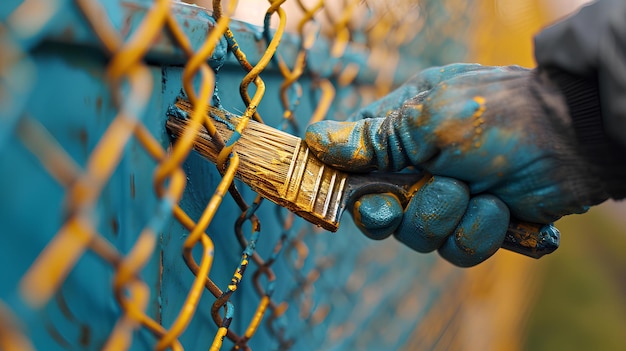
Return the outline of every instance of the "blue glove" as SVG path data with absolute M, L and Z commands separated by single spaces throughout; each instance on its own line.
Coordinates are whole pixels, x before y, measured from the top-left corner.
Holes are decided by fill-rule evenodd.
M 423 185 L 404 209 L 392 195 L 370 194 L 356 200 L 353 215 L 357 224 L 367 236 L 380 240 L 393 234 L 398 240 L 419 252 L 438 250 L 441 256 L 458 266 L 470 266 L 480 263 L 495 253 L 502 244 L 511 216 L 523 221 L 548 224 L 567 214 L 586 212 L 589 206 L 603 201 L 609 197 L 591 172 L 588 163 L 578 154 L 576 137 L 561 94 L 542 73 L 517 67 L 490 67 L 463 63 L 425 70 L 388 96 L 360 111 L 354 116 L 356 122 L 321 121 L 308 127 L 305 139 L 313 153 L 325 163 L 349 172 L 390 171 L 395 172 L 407 168 L 432 174 L 432 178 Z

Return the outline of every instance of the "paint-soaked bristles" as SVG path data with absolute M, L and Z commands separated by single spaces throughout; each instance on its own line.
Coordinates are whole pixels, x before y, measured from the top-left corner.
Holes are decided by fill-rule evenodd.
M 251 123 L 239 141 L 239 147 L 235 148 L 243 162 L 239 164 L 243 172 L 253 173 L 267 180 L 284 183 L 295 152 L 299 144 L 299 139 L 289 135 L 279 135 L 273 132 L 278 131 L 270 128 L 262 128 L 266 125 Z
M 206 112 L 212 124 L 209 129 L 214 128 L 223 140 L 236 140 L 232 146 L 232 152 L 237 152 L 240 162 L 235 175 L 262 196 L 278 204 L 287 208 L 314 223 L 332 231 L 336 231 L 341 213 L 346 203 L 344 192 L 348 175 L 327 166 L 310 154 L 308 148 L 301 139 L 263 124 L 250 120 L 239 136 L 235 129 L 242 118 L 222 110 L 210 107 Z M 175 140 L 185 131 L 191 109 L 190 104 L 180 99 L 169 111 L 168 129 Z M 194 148 L 199 154 L 216 164 L 222 148 L 217 145 L 206 129 L 202 128 L 195 139 Z
M 237 172 L 239 177 L 247 183 L 271 189 L 279 196 L 278 189 L 284 185 L 294 154 L 302 140 L 296 137 L 263 124 L 250 121 L 244 132 L 237 141 L 233 148 L 240 158 L 240 165 Z M 230 114 L 225 111 L 210 107 L 207 113 L 221 138 L 225 140 L 230 139 L 242 117 Z M 190 112 L 188 105 L 183 99 L 176 103 L 177 113 L 170 113 L 170 117 L 167 123 L 168 128 L 174 138 L 180 137 L 188 122 L 186 118 Z M 203 156 L 215 163 L 220 151 L 214 140 L 208 133 L 206 129 L 202 128 L 195 141 L 194 148 Z

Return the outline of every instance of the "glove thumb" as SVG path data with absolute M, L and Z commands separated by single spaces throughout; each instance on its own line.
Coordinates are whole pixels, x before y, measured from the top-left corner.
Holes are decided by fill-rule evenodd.
M 375 240 L 381 240 L 386 238 L 393 234 L 400 225 L 402 221 L 404 212 L 403 208 L 396 196 L 392 194 L 368 194 L 359 198 L 354 204 L 352 215 L 355 223 L 360 230 L 368 237 Z

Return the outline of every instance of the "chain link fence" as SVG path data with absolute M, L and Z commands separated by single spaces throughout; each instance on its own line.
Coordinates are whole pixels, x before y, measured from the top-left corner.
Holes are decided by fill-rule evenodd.
M 420 68 L 463 59 L 470 2 L 456 0 L 390 1 L 216 1 L 195 5 L 172 1 L 26 0 L 0 4 L 0 161 L 2 165 L 0 213 L 2 282 L 0 286 L 0 350 L 103 349 L 107 350 L 332 349 L 457 349 L 463 341 L 456 336 L 463 323 L 462 306 L 471 287 L 464 273 L 431 255 L 417 255 L 392 241 L 368 242 L 347 219 L 336 235 L 321 230 L 262 199 L 233 178 L 240 160 L 231 150 L 237 139 L 215 141 L 222 149 L 217 167 L 204 162 L 192 150 L 194 135 L 202 128 L 215 129 L 204 113 L 210 104 L 244 116 L 236 129 L 241 132 L 251 118 L 300 136 L 307 124 L 326 118 L 344 119 L 360 107 L 384 95 Z M 172 145 L 165 129 L 166 111 L 180 93 L 187 96 L 193 109 L 188 130 Z

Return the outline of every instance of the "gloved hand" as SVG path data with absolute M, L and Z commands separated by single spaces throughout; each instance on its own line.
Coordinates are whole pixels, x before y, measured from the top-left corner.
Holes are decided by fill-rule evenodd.
M 459 266 L 471 266 L 486 260 L 501 246 L 511 216 L 524 221 L 548 224 L 567 214 L 586 212 L 587 208 L 608 198 L 584 159 L 577 153 L 577 142 L 565 104 L 558 90 L 539 72 L 516 67 L 490 67 L 466 64 L 457 64 L 425 70 L 388 96 L 357 113 L 355 122 L 322 121 L 308 127 L 305 139 L 310 148 L 323 162 L 349 172 L 398 171 L 412 166 L 417 171 L 425 171 L 433 175 L 416 193 L 405 209 L 391 195 L 377 194 L 366 195 L 355 201 L 354 216 L 359 227 L 369 238 L 382 239 L 392 234 L 400 241 L 419 252 L 437 251 L 446 259 Z

